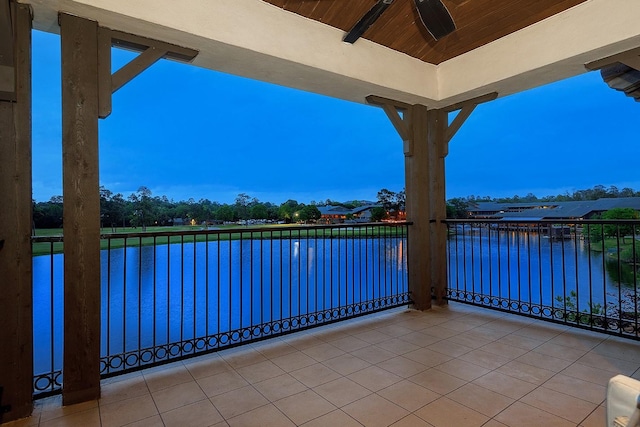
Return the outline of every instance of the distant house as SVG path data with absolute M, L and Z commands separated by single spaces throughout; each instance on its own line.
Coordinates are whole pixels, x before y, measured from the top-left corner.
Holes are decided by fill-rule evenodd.
M 348 219 L 357 222 L 371 222 L 372 209 L 383 207 L 382 205 L 374 204 L 368 204 L 366 205 L 360 206 L 353 209 L 349 209 L 342 206 L 335 206 L 331 205 L 321 206 L 317 206 L 321 214 L 321 218 L 319 222 L 327 224 L 343 223 Z
M 517 203 L 479 202 L 469 207 L 469 217 L 476 219 L 534 220 L 549 219 L 560 219 L 564 220 L 579 219 L 588 219 L 614 208 L 631 208 L 640 211 L 640 197 L 632 197 L 628 198 L 602 198 L 597 200 L 589 201 L 545 202 Z

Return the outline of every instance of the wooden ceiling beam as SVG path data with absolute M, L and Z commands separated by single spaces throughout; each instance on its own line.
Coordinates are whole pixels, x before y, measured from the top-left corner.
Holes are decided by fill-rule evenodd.
M 640 71 L 640 47 L 630 50 L 594 61 L 585 64 L 585 68 L 590 71 L 598 70 L 618 62 L 622 63 L 628 66 Z

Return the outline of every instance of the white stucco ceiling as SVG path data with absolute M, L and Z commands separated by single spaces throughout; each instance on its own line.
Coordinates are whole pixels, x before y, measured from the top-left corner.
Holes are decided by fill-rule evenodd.
M 640 45 L 640 0 L 590 0 L 566 11 L 470 52 L 435 66 L 363 39 L 352 45 L 342 42 L 343 31 L 286 11 L 259 0 L 22 0 L 34 7 L 34 27 L 45 31 L 57 32 L 57 12 L 66 12 L 97 21 L 103 26 L 192 48 L 200 52 L 194 61 L 194 65 L 358 102 L 365 102 L 365 97 L 373 94 L 413 104 L 420 103 L 429 106 L 443 106 L 494 91 L 503 96 L 585 72 L 584 64 Z

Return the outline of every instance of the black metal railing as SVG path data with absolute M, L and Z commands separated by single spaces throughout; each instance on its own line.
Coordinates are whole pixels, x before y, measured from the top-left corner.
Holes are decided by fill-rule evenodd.
M 538 220 L 448 220 L 448 282 L 447 299 L 507 311 L 640 340 L 639 282 L 640 272 L 640 220 Z
M 116 233 L 102 235 L 101 269 L 102 315 L 101 375 L 107 376 L 294 331 L 409 303 L 406 254 L 408 224 L 398 223 L 330 226 L 309 226 L 145 233 Z M 62 385 L 62 312 L 63 262 L 60 237 L 46 238 L 33 238 L 34 252 L 47 254 L 34 257 L 34 345 L 35 365 L 34 390 L 36 394 L 56 392 Z

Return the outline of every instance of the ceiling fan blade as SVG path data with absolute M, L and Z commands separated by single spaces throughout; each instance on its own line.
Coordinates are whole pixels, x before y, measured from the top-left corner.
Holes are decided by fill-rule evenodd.
M 344 42 L 353 43 L 364 34 L 369 27 L 375 22 L 394 0 L 379 0 L 354 26 L 346 35 L 343 39 Z
M 418 13 L 423 24 L 429 33 L 433 36 L 436 41 L 451 33 L 456 30 L 455 24 L 448 10 L 441 0 L 414 0 Z

